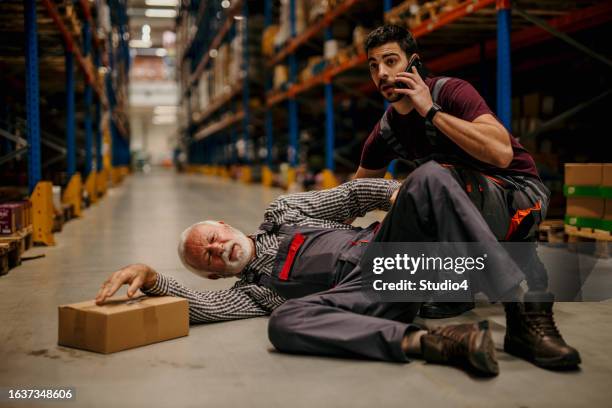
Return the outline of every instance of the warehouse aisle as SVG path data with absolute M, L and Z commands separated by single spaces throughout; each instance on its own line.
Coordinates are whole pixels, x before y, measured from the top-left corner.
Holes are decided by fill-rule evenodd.
M 266 318 L 193 326 L 188 337 L 109 355 L 102 355 L 57 346 L 57 305 L 92 299 L 101 283 L 114 270 L 128 263 L 144 262 L 194 288 L 205 289 L 222 288 L 232 283 L 224 281 L 204 281 L 181 268 L 176 252 L 177 236 L 187 225 L 204 218 L 221 219 L 248 232 L 258 225 L 265 207 L 280 191 L 202 176 L 181 176 L 161 171 L 131 177 L 97 205 L 85 211 L 83 219 L 70 222 L 57 237 L 58 245 L 52 248 L 34 248 L 27 256 L 45 253 L 45 258 L 29 261 L 0 279 L 0 386 L 26 388 L 36 386 L 75 387 L 77 403 L 65 406 L 220 407 L 255 406 L 282 407 L 349 406 L 353 407 L 392 406 L 491 406 L 495 400 L 495 406 L 605 406 L 612 396 L 612 303 L 592 304 L 564 304 L 557 307 L 557 320 L 567 340 L 581 351 L 584 363 L 580 373 L 550 373 L 500 352 L 501 375 L 496 379 L 486 380 L 472 378 L 458 369 L 429 365 L 419 361 L 407 365 L 376 362 L 284 355 L 274 351 L 267 341 Z M 461 317 L 466 321 L 486 316 L 493 320 L 498 347 L 503 337 L 503 316 L 500 306 L 487 306 Z

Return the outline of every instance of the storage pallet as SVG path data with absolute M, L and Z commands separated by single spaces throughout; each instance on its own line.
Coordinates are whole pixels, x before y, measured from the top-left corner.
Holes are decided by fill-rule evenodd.
M 577 227 L 569 225 L 565 225 L 565 232 L 568 236 L 568 243 L 573 244 L 583 242 L 595 242 L 595 255 L 604 258 L 609 258 L 612 254 L 612 232 L 610 231 L 596 229 L 584 227 Z
M 19 266 L 21 263 L 21 259 L 24 252 L 32 247 L 32 226 L 29 226 L 11 235 L 0 235 L 0 255 L 1 259 L 0 264 L 0 275 L 8 273 L 9 269 Z

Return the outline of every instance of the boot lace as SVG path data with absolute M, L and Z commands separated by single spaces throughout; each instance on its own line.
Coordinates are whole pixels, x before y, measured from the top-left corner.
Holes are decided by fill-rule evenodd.
M 527 313 L 528 319 L 532 328 L 543 335 L 552 337 L 561 338 L 561 335 L 554 321 L 552 311 L 551 313 L 543 312 L 531 312 Z

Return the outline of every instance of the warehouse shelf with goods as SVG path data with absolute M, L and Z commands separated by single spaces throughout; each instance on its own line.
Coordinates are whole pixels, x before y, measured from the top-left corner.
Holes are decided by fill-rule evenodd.
M 584 115 L 594 115 L 606 95 L 601 93 L 601 82 L 611 86 L 606 78 L 605 45 L 592 39 L 610 32 L 611 7 L 608 2 L 470 0 L 466 1 L 402 1 L 370 2 L 351 0 L 334 2 L 296 1 L 268 1 L 263 4 L 264 31 L 260 36 L 262 44 L 259 50 L 263 64 L 265 96 L 252 92 L 250 98 L 265 109 L 251 119 L 252 133 L 237 140 L 236 133 L 247 128 L 242 111 L 234 106 L 241 96 L 235 87 L 207 104 L 201 98 L 197 109 L 191 108 L 197 102 L 183 103 L 192 120 L 184 125 L 186 140 L 199 133 L 209 137 L 196 149 L 204 160 L 192 155 L 192 163 L 222 166 L 237 162 L 230 155 L 238 143 L 248 146 L 252 165 L 261 169 L 265 182 L 288 186 L 298 176 L 308 184 L 326 187 L 346 179 L 357 166 L 360 148 L 369 131 L 382 114 L 384 102 L 370 82 L 362 42 L 369 30 L 385 21 L 406 26 L 418 40 L 421 57 L 432 75 L 451 75 L 466 79 L 477 88 L 504 124 L 534 155 L 544 179 L 557 197 L 562 196 L 559 153 L 549 151 L 555 131 L 570 118 L 585 126 L 586 120 L 570 115 L 575 107 Z M 561 94 L 558 84 L 564 77 L 557 64 L 568 64 L 568 71 L 587 79 L 588 84 L 575 92 Z M 190 67 L 184 64 L 181 81 L 190 83 L 192 92 L 203 60 L 195 58 Z M 200 56 L 209 64 L 217 48 L 205 48 L 198 55 L 192 42 L 184 61 Z M 231 20 L 232 13 L 221 10 L 219 25 Z M 200 118 L 198 112 L 209 113 L 213 109 L 220 116 Z M 406 171 L 400 163 L 392 172 L 399 177 Z M 196 7 L 200 19 L 210 15 Z M 210 70 L 208 81 L 216 81 L 214 70 Z M 248 19 L 259 17 L 252 9 Z M 211 127 L 197 128 L 203 121 Z M 238 115 L 242 121 L 233 120 Z
M 1 202 L 6 204 L 18 200 L 29 199 L 35 207 L 31 219 L 34 243 L 50 245 L 56 241 L 52 232 L 60 230 L 65 219 L 82 215 L 82 210 L 102 197 L 111 183 L 117 183 L 127 174 L 129 161 L 129 127 L 127 119 L 127 78 L 129 67 L 126 30 L 128 23 L 125 2 L 117 0 L 91 2 L 81 1 L 25 0 L 0 2 L 0 76 L 4 85 L 0 91 L 0 135 Z

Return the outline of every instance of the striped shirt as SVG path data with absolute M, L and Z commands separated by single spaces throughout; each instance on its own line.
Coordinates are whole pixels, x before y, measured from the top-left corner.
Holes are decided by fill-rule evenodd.
M 156 283 L 152 288 L 142 291 L 149 295 L 166 295 L 184 298 L 189 301 L 189 315 L 191 323 L 200 323 L 233 320 L 268 315 L 286 300 L 272 289 L 253 283 L 245 277 L 250 274 L 270 276 L 279 246 L 278 233 L 259 230 L 249 236 L 255 240 L 256 256 L 245 268 L 237 282 L 230 289 L 211 291 L 196 291 L 185 287 L 171 277 L 158 274 Z M 364 216 L 367 212 L 378 209 L 386 211 L 390 208 L 390 198 L 393 192 L 400 187 L 400 183 L 394 180 L 378 179 L 357 179 L 328 190 L 306 192 L 280 196 L 267 207 L 264 214 L 264 220 L 278 224 L 287 224 L 312 227 L 340 229 L 352 228 L 342 221 L 349 219 Z

